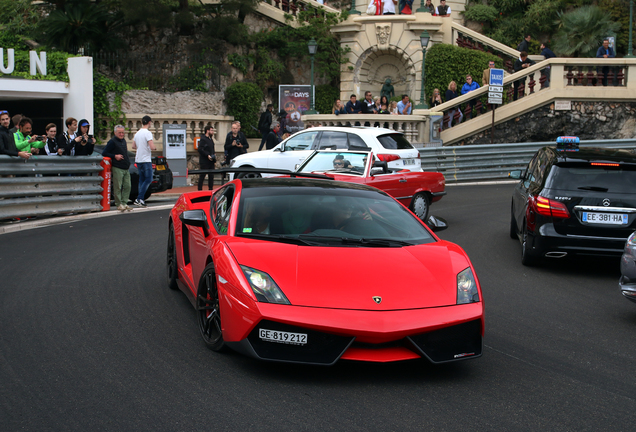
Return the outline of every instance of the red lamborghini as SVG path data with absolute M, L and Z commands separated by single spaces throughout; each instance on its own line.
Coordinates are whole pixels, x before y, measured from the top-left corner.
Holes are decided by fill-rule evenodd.
M 293 178 L 236 179 L 213 192 L 194 192 L 182 195 L 171 211 L 167 255 L 167 275 L 170 288 L 183 290 L 197 310 L 200 331 L 206 345 L 216 352 L 228 348 L 264 360 L 330 365 L 339 360 L 385 362 L 424 358 L 436 364 L 481 356 L 484 324 L 481 288 L 469 258 L 459 246 L 439 239 L 413 213 L 387 194 L 372 187 L 323 179 Z

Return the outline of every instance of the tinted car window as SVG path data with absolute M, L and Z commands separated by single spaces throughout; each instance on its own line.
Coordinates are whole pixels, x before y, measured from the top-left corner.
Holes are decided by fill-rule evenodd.
M 361 138 L 357 135 L 349 133 L 348 135 L 349 143 L 349 149 L 356 149 L 360 150 L 363 149 L 369 149 L 369 148 L 362 138 Z
M 310 132 L 300 133 L 288 139 L 284 145 L 285 147 L 285 151 L 291 151 L 310 150 L 316 138 L 319 134 L 318 130 Z
M 592 166 L 588 164 L 584 165 L 567 165 L 563 166 L 559 165 L 553 166 L 546 182 L 546 188 L 565 190 L 595 190 L 617 193 L 626 193 L 633 194 L 636 189 L 636 171 L 627 166 L 619 167 L 612 167 Z
M 321 137 L 318 149 L 347 149 L 348 147 L 347 134 L 343 132 L 324 131 Z
M 236 235 L 248 236 L 258 234 L 260 238 L 266 238 L 272 241 L 288 241 L 296 238 L 306 240 L 310 245 L 321 246 L 326 244 L 340 246 L 360 246 L 352 239 L 382 239 L 388 242 L 399 241 L 409 243 L 404 245 L 429 243 L 436 241 L 419 221 L 401 205 L 391 198 L 376 191 L 317 187 L 259 187 L 257 188 L 244 188 L 241 195 L 237 220 Z
M 227 234 L 230 216 L 231 212 L 232 200 L 234 192 L 234 187 L 226 187 L 214 194 L 211 205 L 212 214 L 212 218 L 216 229 L 219 234 Z
M 378 140 L 384 148 L 389 149 L 412 149 L 414 148 L 409 142 L 403 135 L 398 133 L 383 135 L 377 137 Z

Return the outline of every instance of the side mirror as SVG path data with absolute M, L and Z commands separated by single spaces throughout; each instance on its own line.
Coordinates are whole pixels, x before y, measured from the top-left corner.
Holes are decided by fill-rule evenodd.
M 377 161 L 374 161 L 372 168 L 380 168 L 382 169 L 382 173 L 388 173 L 389 171 L 387 162 L 383 161 L 375 160 Z
M 441 231 L 448 228 L 448 223 L 444 219 L 431 215 L 430 215 L 426 222 L 427 226 L 432 230 L 435 232 Z
M 522 170 L 514 170 L 510 172 L 509 171 L 508 177 L 512 179 L 521 179 L 522 175 Z
M 278 146 L 273 149 L 273 151 L 284 152 L 285 152 L 285 148 L 284 144 L 279 146 Z
M 209 235 L 209 226 L 207 217 L 206 213 L 202 210 L 188 210 L 190 211 L 185 211 L 180 214 L 179 219 L 186 225 L 198 227 L 202 228 L 206 237 Z

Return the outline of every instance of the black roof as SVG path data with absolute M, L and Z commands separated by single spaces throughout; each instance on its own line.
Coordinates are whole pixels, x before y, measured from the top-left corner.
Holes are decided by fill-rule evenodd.
M 636 149 L 613 149 L 594 147 L 580 147 L 578 151 L 557 151 L 555 147 L 546 147 L 547 150 L 552 153 L 553 157 L 557 159 L 557 162 L 579 162 L 583 163 L 598 162 L 606 162 L 630 164 L 636 164 Z
M 331 189 L 346 189 L 371 191 L 386 194 L 375 188 L 361 184 L 338 181 L 327 179 L 290 178 L 286 177 L 273 177 L 271 178 L 246 178 L 238 180 L 242 183 L 243 188 L 276 187 L 303 187 Z

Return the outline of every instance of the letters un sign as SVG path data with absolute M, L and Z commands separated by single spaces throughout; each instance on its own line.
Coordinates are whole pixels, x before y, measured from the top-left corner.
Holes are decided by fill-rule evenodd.
M 492 86 L 503 86 L 504 74 L 504 73 L 503 69 L 490 69 L 490 73 L 489 84 Z

